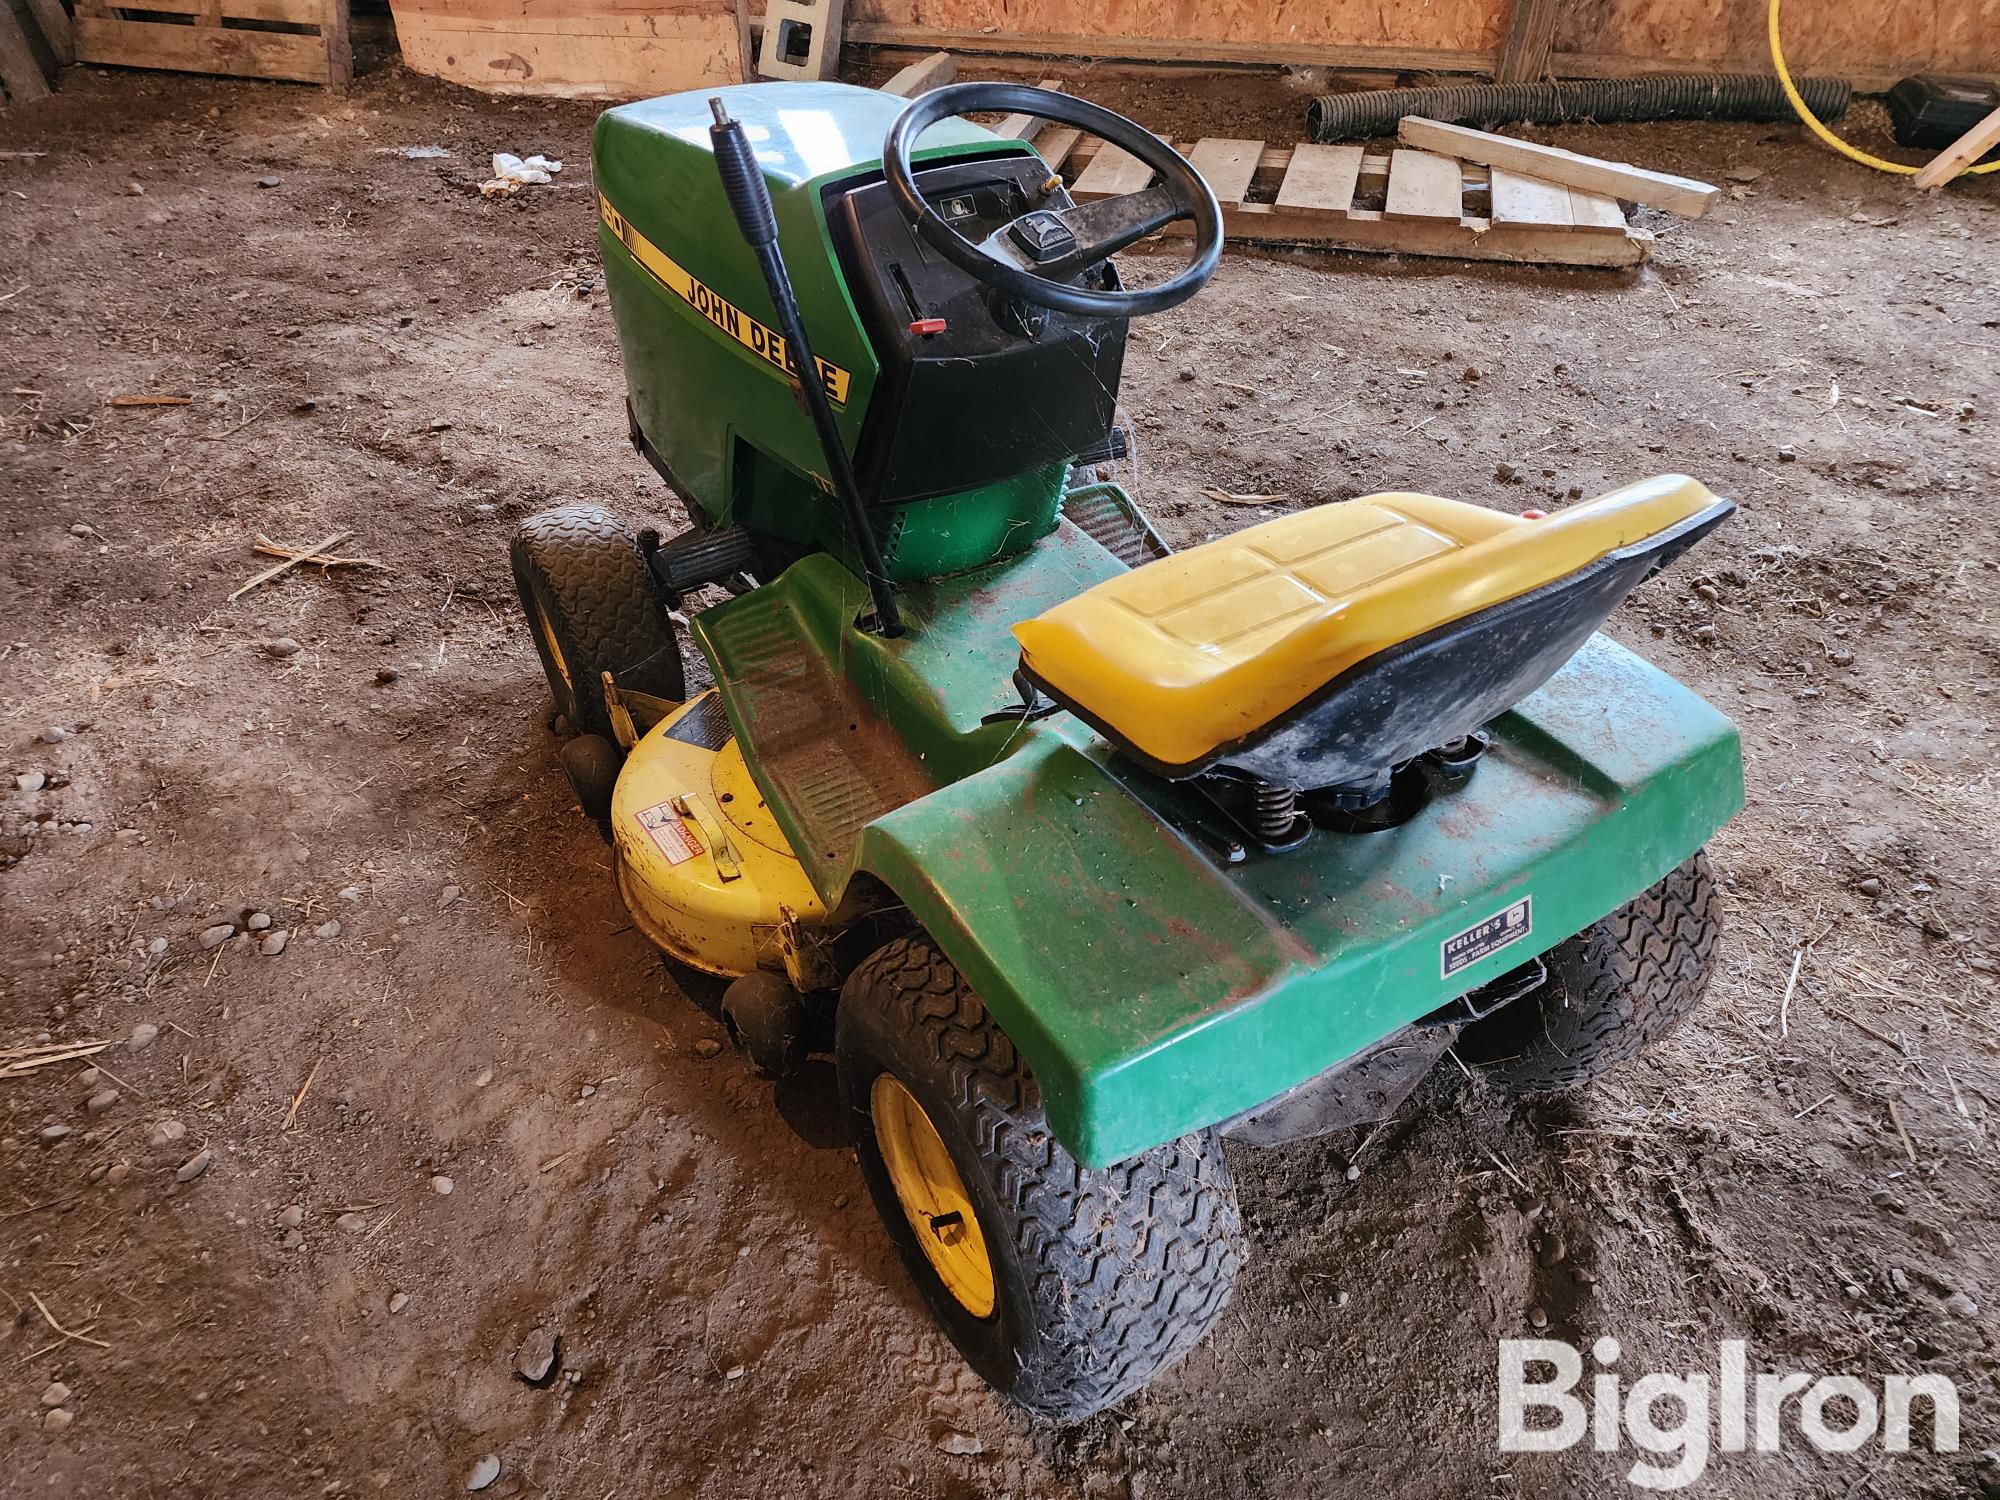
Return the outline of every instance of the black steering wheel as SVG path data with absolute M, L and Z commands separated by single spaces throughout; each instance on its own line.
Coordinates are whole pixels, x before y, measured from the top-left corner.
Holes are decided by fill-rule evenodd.
M 897 118 L 884 141 L 882 167 L 893 198 L 913 227 L 939 253 L 980 282 L 1028 303 L 1086 317 L 1127 318 L 1165 311 L 1189 299 L 1207 283 L 1218 265 L 1223 238 L 1219 209 L 1213 193 L 1194 166 L 1153 133 L 1110 110 L 1075 97 L 1021 84 L 976 82 L 943 87 L 918 96 Z M 910 152 L 923 132 L 938 121 L 971 112 L 1017 112 L 1087 131 L 1124 150 L 1159 174 L 1161 182 L 1145 189 L 1066 208 L 1037 208 L 1010 221 L 976 244 L 963 236 L 924 200 L 914 180 Z M 1194 248 L 1190 264 L 1167 282 L 1139 290 L 1098 291 L 1072 284 L 1070 277 L 1182 218 L 1194 223 Z

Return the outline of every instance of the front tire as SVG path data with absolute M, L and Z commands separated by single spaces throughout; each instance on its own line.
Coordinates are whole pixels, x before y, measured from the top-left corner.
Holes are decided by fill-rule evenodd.
M 607 669 L 621 687 L 677 702 L 685 696 L 684 675 L 677 641 L 644 556 L 622 522 L 601 506 L 569 503 L 529 517 L 517 531 L 510 550 L 517 590 L 556 705 L 576 732 L 614 738 L 600 676 Z
M 930 1309 L 974 1369 L 996 1389 L 1036 1413 L 1063 1420 L 1080 1420 L 1143 1386 L 1197 1343 L 1226 1306 L 1241 1257 L 1241 1230 L 1233 1183 L 1213 1132 L 1190 1135 L 1107 1169 L 1085 1169 L 1049 1131 L 1038 1088 L 1012 1044 L 951 964 L 926 936 L 896 939 L 868 958 L 847 981 L 837 1015 L 836 1057 L 841 1093 L 862 1166 L 882 1220 Z
M 1701 851 L 1640 896 L 1544 955 L 1548 982 L 1493 1015 L 1469 1025 L 1454 1044 L 1459 1056 L 1505 1094 L 1530 1094 L 1575 1089 L 1597 1079 L 1665 1036 L 1699 1004 L 1711 980 L 1720 925 L 1720 905 L 1713 871 L 1705 852 Z

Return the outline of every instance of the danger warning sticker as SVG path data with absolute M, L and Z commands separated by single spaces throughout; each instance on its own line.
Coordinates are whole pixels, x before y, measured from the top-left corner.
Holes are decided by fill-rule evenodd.
M 637 812 L 636 819 L 669 863 L 676 865 L 701 853 L 702 846 L 670 801 Z
M 642 268 L 725 335 L 781 372 L 796 377 L 796 370 L 784 336 L 720 296 L 637 231 L 601 192 L 599 196 L 600 218 L 609 232 L 618 238 Z M 814 357 L 829 398 L 837 406 L 846 404 L 851 377 L 848 371 L 824 359 Z
M 1448 978 L 1466 967 L 1507 947 L 1529 935 L 1532 930 L 1531 897 L 1524 897 L 1497 914 L 1481 921 L 1444 940 L 1441 945 L 1441 976 Z

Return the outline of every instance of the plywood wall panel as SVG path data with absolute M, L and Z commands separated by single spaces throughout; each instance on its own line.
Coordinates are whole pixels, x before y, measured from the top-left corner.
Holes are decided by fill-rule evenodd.
M 1437 67 L 1490 70 L 1506 37 L 1514 0 L 1426 0 L 1419 4 L 1328 0 L 848 0 L 849 34 L 878 43 L 903 30 L 926 47 L 950 46 L 952 36 L 976 51 L 1013 39 L 1023 52 L 1081 51 L 1105 56 L 1172 57 L 1178 42 L 1194 57 L 1243 61 L 1262 47 L 1286 62 L 1309 61 L 1311 48 L 1379 50 L 1386 67 Z M 1876 88 L 1908 71 L 2000 72 L 2000 0 L 1785 0 L 1786 54 L 1797 72 L 1839 73 Z M 1560 0 L 1553 67 L 1559 76 L 1612 76 L 1632 72 L 1708 70 L 1768 73 L 1763 0 Z M 1352 54 L 1329 62 L 1359 66 Z
M 1872 4 L 1847 0 L 1786 0 L 1782 13 L 1785 54 L 1793 73 L 1858 73 L 1886 77 L 1922 67 L 1978 72 L 2000 69 L 2000 0 L 1881 0 Z M 1763 0 L 1567 0 L 1557 26 L 1556 51 L 1644 60 L 1678 60 L 1732 70 L 1769 72 Z
M 1432 0 L 1420 5 L 1395 4 L 1388 0 L 1356 5 L 1332 0 L 1108 0 L 1095 4 L 1071 0 L 849 0 L 847 20 L 946 30 L 1114 38 L 1125 37 L 1214 42 L 1255 42 L 1289 46 L 1371 46 L 1484 51 L 1497 50 L 1510 10 L 1509 0 Z

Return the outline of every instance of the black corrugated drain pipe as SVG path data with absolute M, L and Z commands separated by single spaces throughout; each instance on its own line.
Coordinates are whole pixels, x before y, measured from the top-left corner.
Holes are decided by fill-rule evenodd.
M 1682 119 L 1789 122 L 1796 118 L 1776 78 L 1752 75 L 1712 74 L 1514 84 L 1486 84 L 1365 91 L 1317 96 L 1307 107 L 1307 128 L 1311 140 L 1324 142 L 1392 135 L 1405 115 L 1475 126 L 1520 122 L 1559 123 L 1587 120 L 1603 123 Z M 1802 95 L 1821 120 L 1836 121 L 1845 115 L 1852 98 L 1851 84 L 1838 78 L 1811 78 L 1797 82 Z

